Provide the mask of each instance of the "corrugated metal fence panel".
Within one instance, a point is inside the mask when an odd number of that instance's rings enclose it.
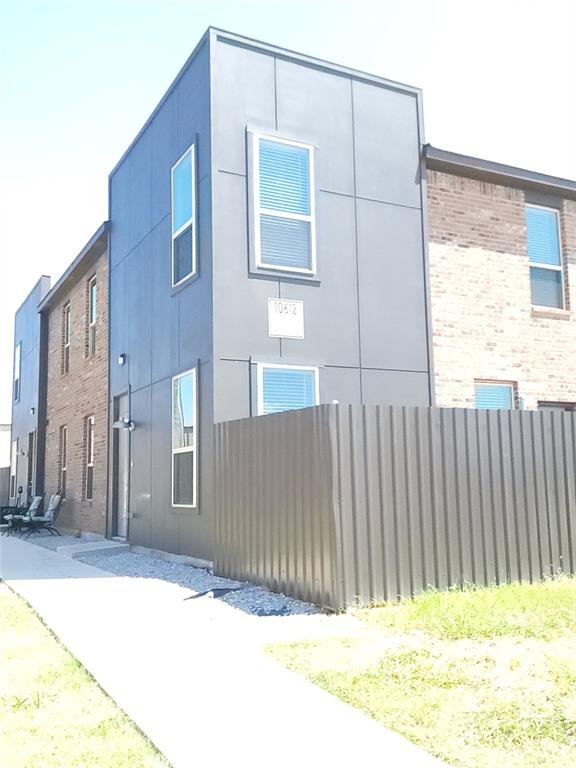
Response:
[[[445,588],[453,585],[502,583],[512,580],[532,581],[561,572],[574,573],[576,549],[576,416],[572,413],[503,411],[375,406],[337,406],[334,411],[335,435],[337,558],[345,604],[391,600],[420,592],[428,587]]]
[[[335,537],[332,497],[332,476],[330,428],[330,405],[217,424],[215,430],[216,546],[214,569],[220,575],[252,581],[303,599],[326,605],[335,605],[337,589],[334,559]]]

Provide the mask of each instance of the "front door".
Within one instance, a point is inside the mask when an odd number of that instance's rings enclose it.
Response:
[[[129,486],[129,447],[130,433],[127,428],[116,429],[117,434],[116,453],[117,464],[116,469],[117,486],[116,491],[116,528],[115,532],[118,537],[128,538]],[[117,398],[117,420],[129,419],[128,402],[128,394]]]

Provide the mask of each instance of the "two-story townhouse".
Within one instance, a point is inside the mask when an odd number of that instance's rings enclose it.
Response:
[[[108,425],[107,395],[108,363],[108,226],[106,222],[93,235],[38,307],[46,333],[46,363],[41,370],[45,395],[44,487],[47,493],[59,493],[62,497],[59,525],[66,529],[104,535],[106,530]]]
[[[423,211],[421,94],[418,90],[210,28],[110,177],[110,410],[116,427],[111,440],[110,534],[128,536],[131,543],[211,560],[213,547],[212,486],[212,425],[216,422],[329,401],[426,405],[431,403],[430,346]]]
[[[576,182],[426,147],[431,295],[432,306],[436,403],[441,406],[527,409],[550,408],[569,410],[576,408],[576,232]]]

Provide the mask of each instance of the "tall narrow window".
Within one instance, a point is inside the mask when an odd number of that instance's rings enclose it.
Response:
[[[268,364],[259,364],[257,370],[258,396],[258,415],[264,415],[287,410],[311,407],[317,405],[319,401],[318,369],[314,367],[302,366],[291,366]]]
[[[489,409],[510,410],[515,408],[515,394],[514,385],[510,383],[484,382],[475,382],[475,407],[478,409]]]
[[[14,353],[14,361],[13,384],[13,399],[15,402],[19,401],[20,397],[21,364],[21,343],[18,343],[15,348]]]
[[[90,501],[93,497],[93,482],[94,460],[94,427],[95,421],[94,416],[91,416],[86,419],[86,471],[85,494],[85,499]]]
[[[97,291],[96,276],[93,276],[88,282],[88,315],[87,338],[87,355],[91,356],[95,355],[96,349],[96,331],[97,309]]]
[[[254,177],[255,249],[256,267],[308,274],[316,272],[313,150],[313,146],[286,140],[257,135],[253,137]]]
[[[63,500],[66,496],[67,465],[67,440],[68,434],[66,425],[62,425],[60,428],[60,473],[59,492]]]
[[[565,308],[562,259],[559,230],[559,215],[557,210],[533,205],[527,205],[525,211],[528,255],[529,257],[532,305],[557,308]]]
[[[10,489],[9,494],[11,499],[16,499],[17,483],[17,471],[18,449],[18,439],[12,441],[11,448],[10,478]]]
[[[197,507],[197,417],[196,370],[191,370],[172,379],[172,505],[176,507]]]
[[[182,156],[173,167],[171,173],[172,231],[172,285],[177,286],[185,280],[196,273],[195,220],[195,173],[194,144]]]
[[[62,325],[62,338],[63,342],[62,361],[62,373],[66,373],[69,371],[70,361],[70,349],[71,327],[71,315],[70,304],[69,302],[63,306]]]

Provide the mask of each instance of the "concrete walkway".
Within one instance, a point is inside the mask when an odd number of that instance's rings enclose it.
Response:
[[[155,580],[119,577],[13,537],[0,537],[0,577],[35,608],[44,621],[117,703],[149,737],[176,768],[207,764],[220,768],[231,766],[259,768],[373,766],[399,766],[403,768],[439,768],[442,764],[406,740],[264,656],[251,639],[250,617],[236,612],[231,622],[230,608],[213,599],[183,600],[191,592],[179,586]]]

